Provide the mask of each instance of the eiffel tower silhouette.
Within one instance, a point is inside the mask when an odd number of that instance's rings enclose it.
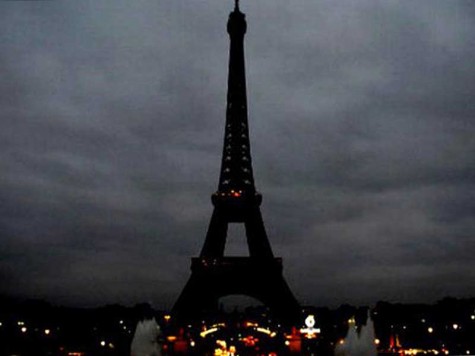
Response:
[[[214,208],[203,248],[199,257],[192,259],[191,268],[192,274],[173,308],[173,312],[178,318],[191,319],[198,317],[202,313],[217,310],[219,298],[228,295],[241,294],[254,297],[268,307],[272,315],[283,321],[293,321],[299,314],[299,305],[283,277],[282,270],[282,259],[274,257],[265,229],[260,209],[262,197],[255,189],[250,151],[247,106],[244,53],[244,37],[246,30],[245,15],[240,11],[238,1],[236,0],[234,10],[230,14],[226,29],[230,37],[230,49],[226,116],[224,144],[218,190],[211,196]],[[245,227],[249,256],[245,257],[228,257],[224,255],[227,233],[229,223],[242,223]]]

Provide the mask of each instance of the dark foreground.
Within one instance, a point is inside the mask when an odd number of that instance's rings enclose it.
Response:
[[[273,321],[263,307],[247,308],[245,312],[220,313],[186,325],[177,325],[166,312],[154,310],[145,304],[129,308],[116,305],[93,309],[66,308],[54,306],[42,301],[24,301],[2,298],[0,305],[0,356],[15,355],[23,356],[62,355],[78,356],[83,355],[129,355],[137,323],[142,320],[155,319],[160,327],[159,345],[164,355],[184,354],[189,355],[333,355],[336,346],[337,353],[357,355],[377,348],[379,355],[403,354],[422,355],[464,355],[475,354],[475,299],[462,300],[447,298],[432,305],[409,305],[380,302],[370,311],[371,319],[367,320],[368,308],[359,308],[345,305],[335,309],[306,307],[302,309],[300,325],[285,326]],[[314,315],[309,334],[306,319],[310,314]]]

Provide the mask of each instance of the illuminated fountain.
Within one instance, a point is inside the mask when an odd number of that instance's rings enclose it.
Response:
[[[145,320],[138,322],[131,346],[131,356],[160,356],[162,355],[158,341],[161,331],[155,319],[151,319]]]
[[[358,333],[354,318],[349,319],[349,327],[347,335],[335,348],[335,356],[377,356],[377,350],[375,340],[374,324],[369,315],[368,314],[366,325],[362,326],[360,331]]]

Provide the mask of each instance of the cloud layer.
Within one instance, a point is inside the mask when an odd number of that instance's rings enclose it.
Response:
[[[264,197],[262,209],[274,253],[284,258],[285,276],[302,303],[335,305],[343,302],[372,303],[380,298],[398,301],[431,301],[446,295],[467,296],[475,295],[475,222],[475,134],[475,65],[475,5],[469,1],[305,1],[241,1],[241,9],[247,14],[246,57],[252,149],[256,184]],[[199,254],[212,210],[209,196],[217,187],[224,121],[228,47],[225,25],[233,2],[204,0],[163,2],[114,0],[56,2],[14,1],[0,3],[0,66],[2,74],[0,90],[0,293],[47,298],[59,303],[87,305],[149,301],[170,308],[189,275],[189,257]],[[230,254],[244,251],[244,239],[237,233],[230,238]]]

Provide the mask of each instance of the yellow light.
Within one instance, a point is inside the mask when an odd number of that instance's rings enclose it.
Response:
[[[171,316],[167,314],[168,315],[164,315],[164,319],[168,322],[171,318]]]
[[[471,320],[475,320],[475,315],[471,315]]]
[[[342,339],[338,342],[342,345],[345,343],[344,339]]]
[[[22,333],[26,333],[27,329],[26,327],[22,327],[21,330]]]
[[[433,333],[434,329],[431,327],[428,328],[428,333]]]
[[[286,346],[289,346],[290,345],[290,341],[288,340],[286,340],[285,343]]]
[[[44,332],[45,335],[49,335],[51,331],[49,330],[51,329],[45,329]]]
[[[176,336],[170,335],[171,336],[167,336],[167,340],[170,342],[174,342],[177,338]]]
[[[195,345],[195,341],[191,340],[193,341],[190,341],[190,345],[191,347],[195,347],[196,343]]]
[[[269,335],[272,333],[269,329],[265,329],[265,328],[258,327],[256,330],[258,331],[266,334]]]
[[[100,342],[100,344],[103,348],[106,344],[106,343],[104,340]]]
[[[215,327],[213,328],[211,328],[200,333],[200,336],[204,338],[205,337],[209,334],[212,333],[216,332],[219,329]]]
[[[375,339],[374,342],[377,346],[378,345],[380,344],[380,340],[379,339]]]

